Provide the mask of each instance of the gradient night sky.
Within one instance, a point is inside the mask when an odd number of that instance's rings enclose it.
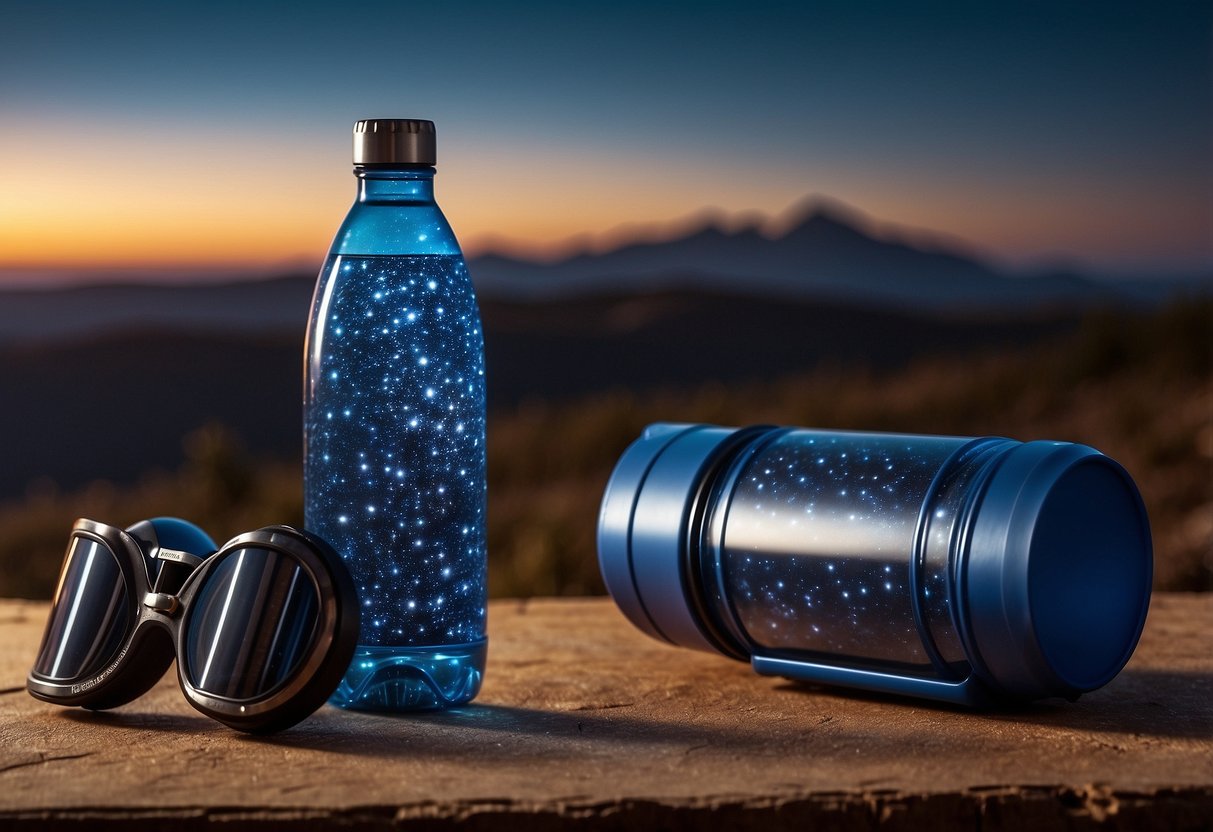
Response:
[[[540,252],[576,234],[602,235],[622,225],[677,220],[705,207],[779,215],[811,193],[829,194],[878,219],[954,234],[1009,264],[1065,260],[1115,272],[1193,269],[1213,263],[1210,58],[1213,15],[1207,2],[1061,4],[885,3],[525,5],[482,3],[9,3],[0,21],[0,281],[45,268],[146,267],[317,267],[353,195],[348,131],[357,117],[432,117],[439,128],[439,199],[470,253],[495,245]]]

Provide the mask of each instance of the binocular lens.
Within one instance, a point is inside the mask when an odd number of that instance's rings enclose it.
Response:
[[[190,684],[203,693],[237,700],[255,698],[269,692],[293,673],[311,645],[319,619],[320,603],[319,591],[310,574],[294,558],[276,551],[253,547],[237,549],[221,557],[195,598],[185,623],[185,671]]]
[[[72,535],[41,649],[34,667],[36,673],[48,679],[73,680],[99,671],[114,655],[133,620],[133,612],[121,569],[115,556],[106,545],[89,538]]]

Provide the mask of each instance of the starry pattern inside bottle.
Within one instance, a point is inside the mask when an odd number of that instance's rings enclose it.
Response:
[[[798,431],[788,434],[758,453],[742,469],[729,505],[723,540],[718,543],[722,569],[733,607],[750,638],[765,648],[852,658],[857,666],[892,665],[932,673],[912,612],[910,569],[920,512],[936,472],[965,439]],[[947,604],[941,576],[931,573],[922,589],[926,603]]]
[[[471,643],[485,637],[485,398],[482,333],[472,285],[460,256],[344,256],[331,257],[319,287],[308,360],[305,501],[309,527],[332,544],[349,566],[359,588],[362,645],[426,645]]]

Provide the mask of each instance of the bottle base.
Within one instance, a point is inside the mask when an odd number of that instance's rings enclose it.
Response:
[[[487,638],[468,644],[427,646],[358,646],[345,676],[329,700],[331,704],[345,709],[390,712],[442,709],[468,703],[478,694],[482,682],[487,652]]]

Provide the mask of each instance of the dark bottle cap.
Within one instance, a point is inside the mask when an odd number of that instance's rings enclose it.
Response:
[[[353,130],[353,165],[436,165],[436,131],[433,121],[414,119],[368,119],[355,122]]]

